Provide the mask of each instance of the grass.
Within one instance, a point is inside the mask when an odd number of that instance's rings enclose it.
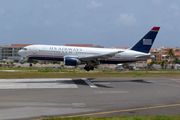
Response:
[[[42,120],[180,120],[180,115],[174,116],[160,116],[156,115],[158,116],[133,116],[127,117],[123,116],[121,117],[96,117],[98,118],[94,117],[84,117],[68,118],[55,118],[41,119]]]
[[[178,70],[169,70],[151,71],[121,71],[121,72],[113,70],[109,71],[96,70],[88,72],[84,70],[69,69],[65,69],[47,68],[0,68],[0,79],[16,78],[103,78],[122,77],[180,77],[180,71]],[[10,71],[12,72],[6,71],[8,70],[15,70],[14,72]]]

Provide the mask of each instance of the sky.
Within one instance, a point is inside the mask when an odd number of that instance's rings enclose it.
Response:
[[[23,44],[47,44],[54,45],[77,44],[87,44],[100,45],[106,47],[131,47],[153,27],[156,26],[160,26],[161,27],[159,32],[154,43],[153,48],[162,46],[169,47],[180,47],[180,0],[0,0],[0,45]]]

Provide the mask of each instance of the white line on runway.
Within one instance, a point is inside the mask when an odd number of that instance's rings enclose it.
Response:
[[[43,82],[47,81],[45,82],[50,81],[58,81],[56,80],[60,81],[67,80],[73,80],[70,78],[40,78],[36,79],[0,79],[0,83],[4,82],[8,83],[8,82],[12,83],[10,82],[26,82],[27,81],[36,82],[43,81],[41,82],[45,81]]]
[[[78,88],[76,84],[73,82],[71,78],[52,78],[46,79],[48,78],[45,78],[41,79],[0,79],[0,89],[31,89],[38,88],[36,89],[43,88]]]
[[[90,81],[86,78],[80,78],[83,80],[92,88],[97,88],[97,86],[95,85]]]

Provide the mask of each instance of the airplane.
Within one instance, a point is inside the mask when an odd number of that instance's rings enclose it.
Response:
[[[101,48],[80,47],[67,46],[47,45],[30,45],[23,48],[18,52],[20,56],[24,58],[29,59],[30,63],[30,66],[32,66],[31,60],[35,60],[56,61],[63,61],[65,66],[74,66],[82,64],[86,64],[85,65],[84,69],[87,71],[94,70],[94,66],[93,65],[94,63],[105,64],[116,64],[129,62],[142,61],[154,58],[154,55],[151,55],[149,52],[153,44],[160,27],[154,27],[144,36],[133,46],[128,49],[121,49]]]

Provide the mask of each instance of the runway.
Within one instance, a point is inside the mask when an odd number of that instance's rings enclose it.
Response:
[[[165,78],[160,78],[81,78],[73,79],[69,78],[35,79],[0,79],[0,119],[28,119],[56,117],[70,117],[85,116],[89,117],[106,116],[123,116],[146,115],[180,115],[180,78]]]

